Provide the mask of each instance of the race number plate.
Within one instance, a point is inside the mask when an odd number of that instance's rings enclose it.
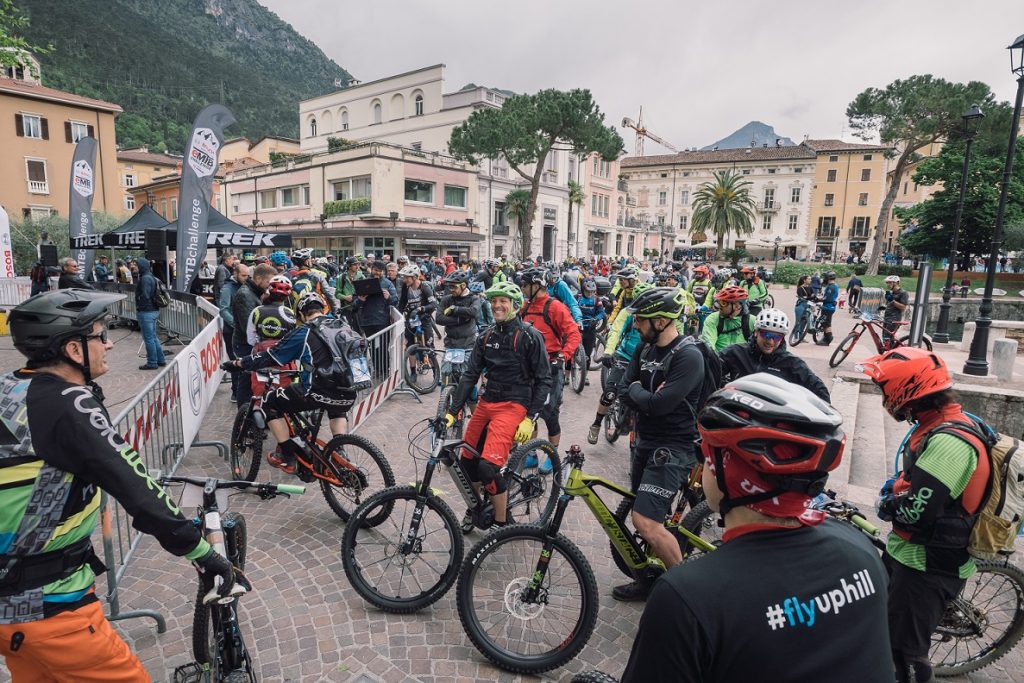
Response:
[[[446,362],[458,364],[465,362],[466,356],[466,351],[463,349],[446,349],[444,359]]]

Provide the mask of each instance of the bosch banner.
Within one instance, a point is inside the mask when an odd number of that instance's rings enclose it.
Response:
[[[76,238],[88,240],[94,233],[92,210],[95,182],[94,174],[96,151],[96,140],[91,137],[84,137],[77,142],[72,162],[69,195],[69,232],[73,249],[72,256],[78,261],[79,273],[83,279],[91,280],[94,259],[93,252],[88,249],[74,249]]]
[[[205,257],[207,246],[207,229],[211,204],[213,179],[217,169],[219,151],[223,143],[223,129],[234,123],[235,119],[230,111],[222,105],[214,104],[206,107],[197,116],[187,147],[187,151],[182,168],[179,195],[179,222],[180,228],[177,232],[176,266],[177,270],[175,287],[178,291],[187,292],[201,262]]]
[[[13,262],[13,249],[11,241],[11,237],[9,219],[8,215],[2,206],[0,206],[0,278],[15,278]]]

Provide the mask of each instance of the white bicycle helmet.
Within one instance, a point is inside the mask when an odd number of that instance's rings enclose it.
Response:
[[[788,316],[784,311],[774,308],[768,308],[761,311],[757,316],[755,322],[755,330],[766,330],[786,334],[790,328],[790,322]]]
[[[403,277],[409,277],[418,278],[420,275],[420,271],[418,266],[414,265],[409,265],[399,270],[398,276]]]
[[[896,275],[890,275],[885,278],[884,282],[888,284],[889,283],[900,283],[900,277]]]
[[[293,259],[308,260],[311,258],[313,251],[311,248],[303,248],[301,249],[297,249],[292,252],[291,257]]]

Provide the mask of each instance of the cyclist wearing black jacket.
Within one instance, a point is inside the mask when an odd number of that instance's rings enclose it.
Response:
[[[823,400],[830,403],[830,394],[825,384],[807,365],[804,361],[786,349],[786,336],[789,330],[789,320],[787,315],[779,309],[764,309],[757,316],[755,323],[755,333],[747,343],[728,346],[719,353],[722,363],[722,376],[726,381],[761,372],[767,372],[804,387]]]
[[[805,389],[764,373],[735,380],[709,398],[700,414],[701,449],[704,457],[703,486],[710,508],[724,515],[723,545],[700,559],[673,567],[658,580],[643,613],[622,683],[723,683],[742,682],[800,683],[829,680],[838,683],[894,682],[886,615],[887,576],[878,553],[861,532],[846,523],[825,518],[825,512],[806,508],[807,503],[841,461],[845,441],[839,413]]]
[[[26,368],[0,376],[0,568],[0,650],[15,681],[74,680],[105,681],[150,680],[144,668],[107,621],[95,593],[95,576],[105,570],[90,545],[100,510],[100,486],[124,506],[137,530],[153,535],[168,552],[195,561],[208,581],[216,575],[225,579],[220,592],[227,594],[236,576],[231,564],[214,550],[150,475],[141,456],[111,425],[100,390],[93,380],[109,371],[106,356],[112,348],[104,323],[108,307],[126,296],[70,288],[38,295],[14,308],[9,317],[14,346],[28,359]]]
[[[679,335],[675,323],[685,306],[685,294],[677,288],[653,288],[637,296],[630,304],[635,326],[644,344],[636,351],[619,387],[622,400],[637,411],[637,451],[631,467],[631,487],[637,494],[632,513],[632,520],[637,531],[654,549],[668,568],[683,561],[678,543],[663,523],[676,493],[696,462],[694,447],[696,413],[704,379],[704,357],[695,344]],[[638,580],[613,589],[613,598],[624,601],[645,600],[652,585],[649,580]]]
[[[442,283],[447,289],[448,293],[441,297],[435,317],[436,323],[444,328],[445,334],[444,345],[446,349],[471,349],[477,337],[477,322],[481,309],[481,303],[479,297],[467,289],[470,278],[468,271],[456,270],[443,279]]]

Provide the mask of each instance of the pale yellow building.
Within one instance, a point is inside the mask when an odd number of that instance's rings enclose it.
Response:
[[[148,185],[160,177],[180,173],[182,158],[178,156],[150,152],[146,146],[121,150],[117,152],[118,179],[123,193],[123,211],[133,213],[140,207],[136,199],[136,189]]]
[[[924,160],[938,155],[943,146],[942,142],[935,142],[928,145],[918,150],[916,160],[907,165],[898,182],[897,193],[890,212],[885,235],[883,237],[883,244],[887,252],[894,252],[898,245],[898,238],[905,226],[895,216],[895,209],[900,208],[908,208],[928,199],[943,187],[943,183],[939,182],[929,186],[919,185],[913,181],[913,177]],[[887,174],[887,184],[893,175],[894,171],[890,170]]]
[[[33,68],[25,69],[10,67],[0,73],[0,203],[12,218],[43,217],[53,214],[67,215],[69,210],[69,186],[72,160],[76,144],[82,137],[91,136],[98,142],[94,172],[94,211],[118,213],[123,210],[123,197],[117,177],[115,118],[123,109],[116,104],[79,96],[41,85],[38,61]]]
[[[835,139],[807,139],[801,145],[812,149],[816,154],[815,175],[811,194],[810,225],[811,256],[821,255],[829,259],[844,258],[848,255],[865,256],[872,250],[872,238],[886,189],[886,147],[864,143],[850,143]]]
[[[271,155],[300,155],[300,144],[298,140],[277,136],[267,135],[252,143],[248,138],[240,137],[226,140],[220,151],[219,161],[222,165],[229,162],[238,162],[245,159],[252,159],[262,164],[273,162]]]

